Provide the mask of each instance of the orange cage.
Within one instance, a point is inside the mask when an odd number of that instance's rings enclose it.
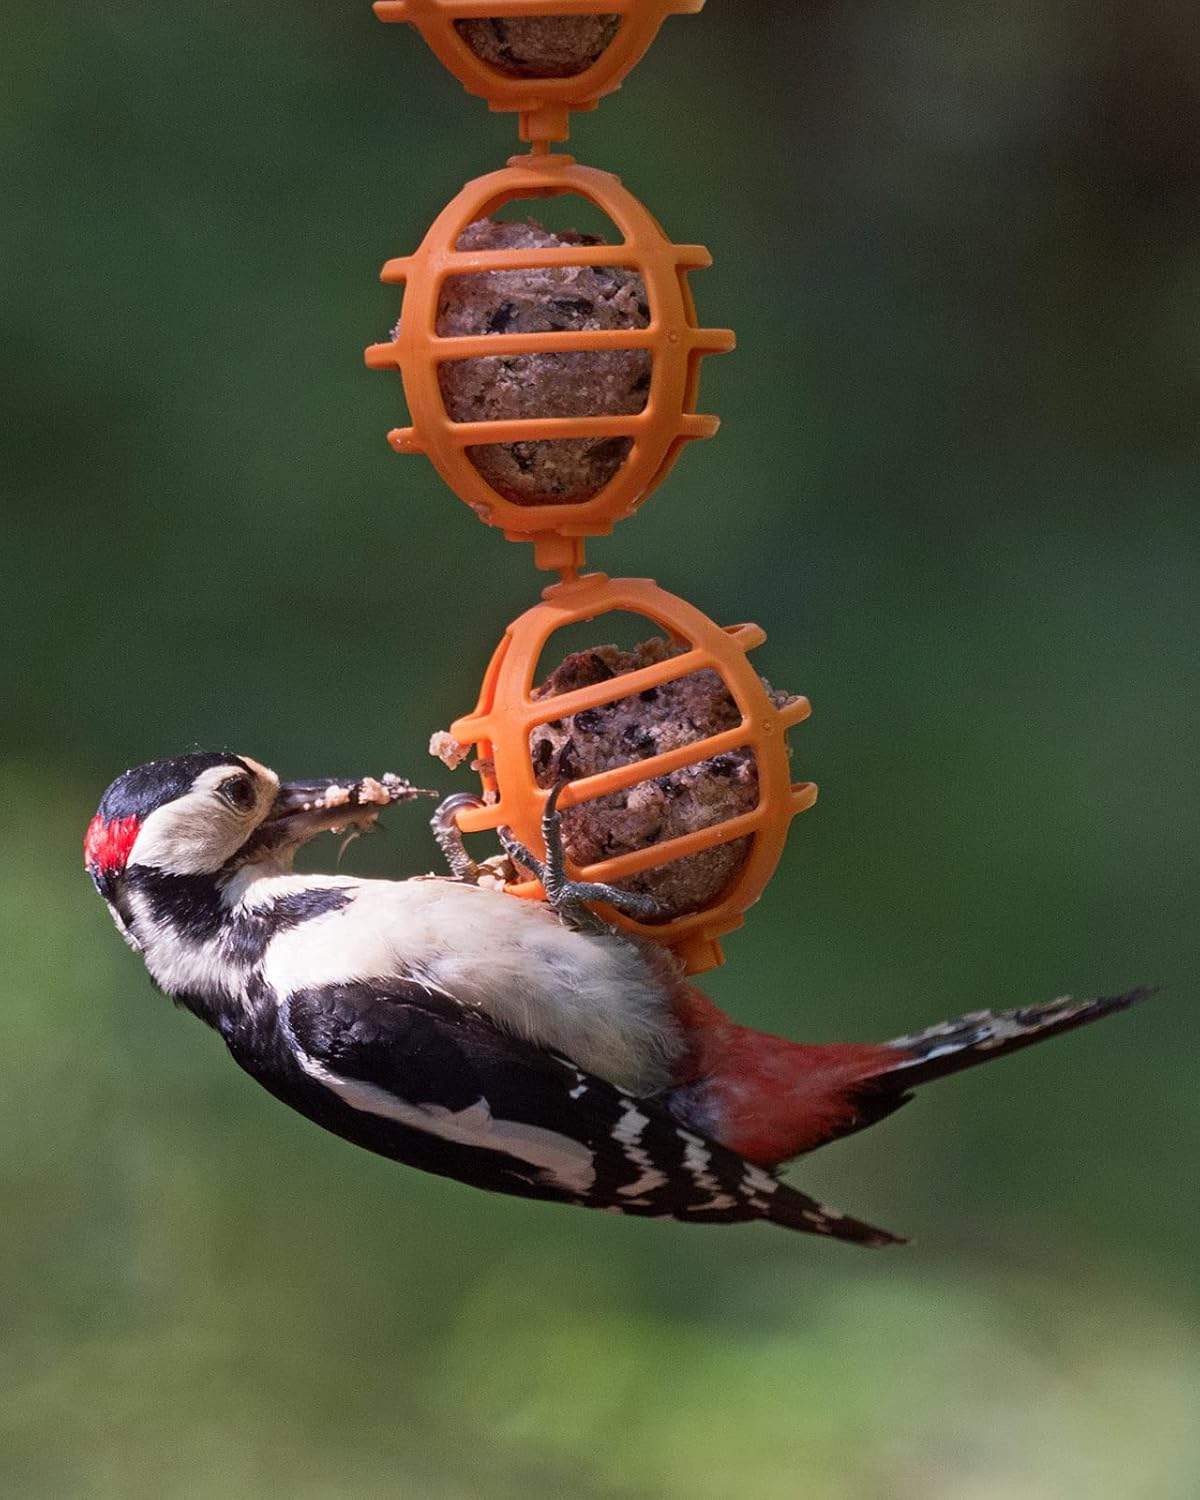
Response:
[[[607,534],[615,521],[632,514],[668,473],[685,441],[715,433],[719,419],[696,413],[701,358],[734,347],[732,331],[698,327],[686,273],[712,264],[704,246],[672,244],[651,214],[612,174],[576,164],[568,155],[513,157],[506,168],[469,182],[436,219],[415,254],[387,261],[380,275],[384,282],[406,286],[395,340],[369,346],[364,359],[371,368],[400,368],[412,425],[389,432],[389,440],[398,453],[425,452],[449,487],[490,525],[501,527],[511,540],[535,540],[538,566],[571,569],[582,565],[582,536]],[[477,357],[612,349],[647,349],[652,361],[650,386],[644,409],[635,414],[456,422],[449,417],[438,384],[440,362]],[[473,273],[562,265],[616,265],[636,270],[645,286],[651,319],[645,328],[442,337],[436,331],[439,300],[447,278]],[[632,449],[614,476],[590,499],[565,503],[518,504],[504,497],[478,472],[466,450],[474,445],[589,436],[631,438]],[[514,199],[565,196],[584,198],[608,217],[621,235],[620,243],[463,252],[455,247],[466,226]]]
[[[615,90],[648,49],[667,15],[700,12],[705,0],[376,0],[373,9],[380,21],[409,23],[419,30],[429,47],[470,93],[486,98],[493,111],[519,111],[522,140],[543,142],[567,139],[570,112],[593,109],[599,98]],[[573,76],[553,78],[519,78],[487,62],[472,50],[454,23],[474,19],[508,19],[538,16],[568,17],[598,15],[619,17],[617,33],[592,64]]]
[[[658,755],[567,783],[558,804],[565,809],[739,747],[753,750],[758,774],[758,803],[752,810],[706,828],[572,871],[579,880],[613,882],[742,836],[753,836],[747,859],[728,887],[709,906],[662,923],[645,924],[611,913],[614,924],[672,949],[689,973],[703,972],[724,962],[718,938],[742,925],[744,912],[758,899],[779,862],[792,816],[814,804],[818,790],[811,782],[792,783],[785,732],[810,715],[809,701],[801,696],[783,708],[775,707],[746,653],[766,639],[755,624],[721,628],[698,609],[646,579],[612,579],[595,572],[548,587],[541,602],[511,624],[487,668],[476,710],[452,724],[450,734],[463,746],[477,745],[487,806],[458,812],[458,826],[467,834],[508,824],[529,849],[541,850],[540,819],[548,792],[537,784],[528,741],[535,726],[621,699],[705,668],[718,672],[743,717],[736,727]],[[689,648],[682,655],[567,693],[539,698],[532,695],[536,671],[550,637],[565,626],[594,619],[612,611],[633,611]],[[513,894],[539,899],[545,893],[535,880],[509,886]]]

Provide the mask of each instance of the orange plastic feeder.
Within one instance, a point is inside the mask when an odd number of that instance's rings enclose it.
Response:
[[[705,0],[376,0],[373,9],[380,21],[409,23],[417,28],[430,48],[470,93],[486,98],[492,111],[519,111],[522,140],[539,142],[567,139],[570,112],[594,109],[599,98],[619,88],[625,77],[646,52],[667,15],[700,12]],[[570,76],[543,78],[516,76],[475,53],[455,23],[476,20],[508,20],[535,16],[572,17],[591,15],[611,17],[620,21],[614,36],[593,63]]]
[[[724,962],[718,938],[742,925],[744,912],[758,899],[779,862],[791,817],[813,805],[818,791],[812,782],[791,783],[785,732],[810,714],[808,699],[799,698],[781,709],[774,705],[746,654],[767,638],[756,624],[722,628],[694,607],[646,579],[612,579],[595,572],[546,588],[542,602],[521,615],[509,628],[488,666],[476,711],[452,724],[450,733],[462,746],[477,745],[487,806],[460,811],[458,825],[467,834],[507,824],[530,849],[541,850],[540,819],[548,792],[537,784],[530,751],[530,733],[537,725],[622,699],[706,668],[717,671],[743,717],[736,727],[663,753],[569,782],[560,799],[561,809],[592,800],[732,749],[751,748],[758,772],[758,803],[752,810],[703,829],[571,871],[577,879],[613,882],[746,835],[753,836],[748,856],[729,886],[709,906],[659,924],[644,924],[613,913],[610,918],[623,929],[671,948],[689,973],[703,972]],[[676,657],[571,692],[534,698],[534,676],[548,641],[557,630],[611,611],[633,611],[689,649]],[[519,897],[544,898],[539,882],[526,881],[507,888]]]
[[[501,527],[511,540],[535,541],[537,566],[573,570],[582,565],[582,537],[607,534],[615,521],[631,515],[664,478],[687,440],[713,435],[720,420],[696,412],[701,358],[734,347],[732,331],[698,327],[686,273],[712,264],[704,246],[673,244],[642,204],[612,174],[576,164],[567,154],[513,157],[506,168],[469,182],[435,220],[415,255],[388,260],[380,274],[383,282],[406,285],[395,341],[371,345],[364,353],[368,367],[400,369],[412,425],[389,432],[389,441],[399,453],[425,452],[449,487],[488,524]],[[470,421],[451,421],[439,389],[438,367],[444,361],[558,351],[650,350],[652,375],[644,409],[634,414]],[[448,278],[479,272],[576,265],[612,265],[630,268],[642,276],[651,317],[645,328],[438,336],[435,327],[443,285]],[[625,437],[633,440],[629,454],[609,482],[586,500],[521,505],[505,497],[479,473],[466,450],[479,445],[584,437]],[[606,214],[622,235],[620,243],[462,252],[455,247],[465,227],[514,199],[578,195]]]

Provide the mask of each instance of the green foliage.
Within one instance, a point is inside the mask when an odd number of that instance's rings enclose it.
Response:
[[[389,454],[399,387],[359,362],[397,312],[376,268],[414,245],[445,198],[510,152],[511,126],[466,97],[404,28],[380,28],[363,6],[38,7],[18,2],[6,16],[3,360],[8,399],[0,581],[7,835],[0,850],[0,1279],[9,1291],[0,1354],[0,1492],[16,1497],[494,1500],[532,1496],[892,1500],[1185,1500],[1200,1479],[1195,1271],[1196,678],[1200,614],[1195,273],[1200,180],[1187,126],[1199,88],[1190,8],[998,7],[720,5],[670,23],[623,93],[577,124],[575,153],[619,172],[677,239],[708,242],[717,264],[693,280],[705,321],[737,327],[740,351],[706,367],[703,403],[726,423],[592,559],[609,571],[654,575],[723,620],[756,617],[771,633],[762,669],[815,702],[793,746],[823,795],[710,988],[740,1018],[810,1039],[887,1036],[959,1010],[1165,981],[1169,989],[1141,1012],[936,1089],[881,1129],[796,1167],[795,1179],[842,1206],[916,1236],[912,1249],[871,1256],[762,1230],[703,1232],[492,1199],[361,1156],[280,1109],[151,989],[80,874],[78,844],[103,785],[127,764],[197,744],[240,747],[291,774],[428,770],[426,736],[469,706],[498,632],[539,588],[526,555],[482,529],[421,461]],[[418,813],[394,812],[386,836],[350,850],[350,869],[411,874],[435,857]]]

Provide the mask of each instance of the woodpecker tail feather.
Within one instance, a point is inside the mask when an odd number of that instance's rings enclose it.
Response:
[[[1128,1008],[1155,993],[1153,988],[1143,987],[1120,995],[1076,1001],[1069,997],[1002,1012],[975,1012],[887,1042],[887,1046],[901,1055],[888,1074],[904,1089],[944,1077]]]
[[[764,1203],[764,1217],[773,1224],[797,1231],[825,1236],[870,1248],[880,1248],[909,1243],[905,1238],[840,1212],[824,1204],[818,1204],[801,1192],[779,1182]]]
[[[666,1101],[674,1116],[761,1166],[771,1166],[858,1131],[888,1116],[908,1102],[917,1086],[1008,1053],[1129,1007],[1155,992],[1145,987],[1122,995],[1075,1002],[1067,998],[1004,1012],[978,1012],[879,1045],[804,1045],[734,1024],[703,994],[688,985],[677,1002],[676,1013],[691,1046]]]

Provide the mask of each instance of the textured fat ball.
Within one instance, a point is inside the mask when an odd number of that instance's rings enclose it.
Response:
[[[439,387],[450,418],[457,421],[634,415],[645,407],[650,385],[651,354],[637,349],[514,355],[444,361],[439,367]],[[435,332],[444,336],[646,328],[650,313],[642,278],[626,268],[584,265],[483,272],[447,278],[439,303]],[[631,451],[631,439],[621,437],[537,440],[471,446],[467,454],[484,478],[510,502],[527,505],[577,503],[593,496],[614,476]],[[469,225],[456,242],[459,250],[541,249],[603,242],[571,231],[553,234],[535,222],[518,223],[481,219]]]
[[[717,671],[704,669],[613,702],[539,725],[530,734],[530,750],[537,783],[544,787],[602,772],[689,745],[739,725],[741,713]],[[756,807],[760,783],[752,750],[740,747],[562,811],[565,852],[579,866],[592,864],[727,821]],[[700,909],[719,897],[736,877],[749,853],[751,839],[745,835],[618,882],[622,888],[653,896],[667,918]],[[680,655],[689,648],[655,637],[627,652],[608,644],[572,654],[533,692],[541,700],[601,682]],[[791,699],[768,688],[779,706]]]
[[[529,78],[563,78],[577,76],[597,61],[617,32],[620,17],[614,14],[571,16],[521,16],[456,20],[455,27],[467,45],[478,57],[509,76]]]

